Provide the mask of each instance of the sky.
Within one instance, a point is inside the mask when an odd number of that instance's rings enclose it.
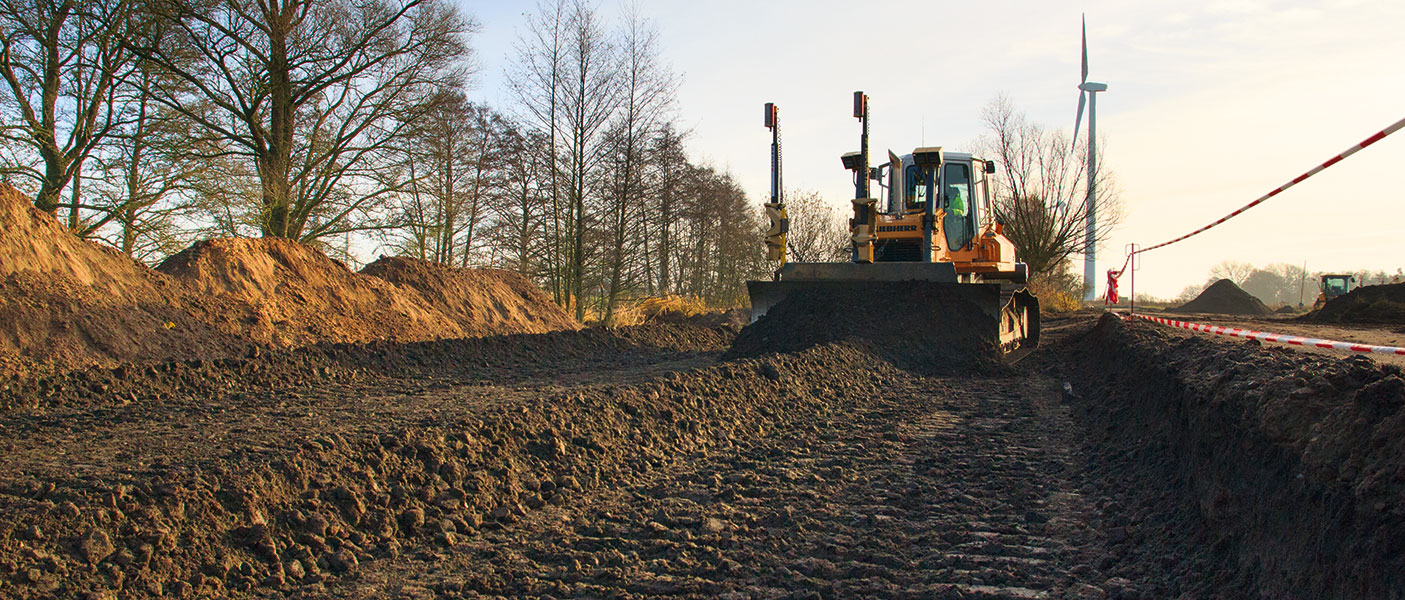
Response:
[[[1109,84],[1097,101],[1101,168],[1113,170],[1123,207],[1122,220],[1098,254],[1098,272],[1123,265],[1128,243],[1150,246],[1189,232],[1234,210],[1405,116],[1405,3],[1398,0],[1053,2],[995,0],[984,2],[773,0],[637,0],[641,13],[659,28],[663,61],[682,77],[675,107],[693,158],[732,173],[758,204],[768,191],[770,135],[761,122],[764,102],[780,106],[787,190],[817,190],[835,207],[846,211],[854,188],[838,157],[858,147],[859,125],[851,115],[852,92],[863,89],[871,98],[871,146],[877,155],[929,145],[967,151],[982,132],[980,110],[998,94],[1005,94],[1036,123],[1072,132],[1078,97],[1080,13],[1087,17],[1090,79]],[[1140,255],[1136,291],[1171,298],[1224,261],[1306,264],[1310,271],[1388,270],[1405,267],[1405,143],[1402,131],[1241,216],[1189,240]],[[502,79],[532,1],[459,0],[482,27],[472,40],[479,68],[470,96],[502,108],[512,104]],[[615,0],[600,0],[601,12],[616,16],[623,6]]]

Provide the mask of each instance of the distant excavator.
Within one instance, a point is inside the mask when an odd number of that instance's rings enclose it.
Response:
[[[1349,293],[1354,287],[1356,283],[1356,277],[1351,274],[1323,274],[1320,278],[1320,292],[1312,308],[1314,311],[1319,310],[1329,301]]]
[[[952,323],[953,327],[984,327],[1008,363],[1029,354],[1038,345],[1040,328],[1038,299],[1024,287],[1028,276],[1026,264],[1017,261],[1013,243],[1002,234],[1004,225],[991,216],[989,178],[995,171],[995,163],[964,153],[942,151],[942,147],[922,147],[900,157],[890,151],[887,164],[870,168],[868,98],[862,91],[854,93],[854,115],[862,124],[860,150],[842,155],[843,166],[854,173],[855,195],[850,226],[852,259],[847,263],[808,263],[787,261],[788,218],[783,200],[779,112],[775,104],[765,104],[765,124],[772,133],[771,201],[764,206],[771,225],[764,238],[770,260],[782,263],[771,281],[747,281],[753,321],[762,318],[769,309],[798,291],[819,287],[844,287],[861,291],[875,282],[913,282],[947,298],[958,297],[977,305],[990,320],[986,323]],[[879,181],[880,195],[871,194],[873,181]],[[894,319],[910,307],[894,307]],[[883,310],[882,298],[875,298],[875,310]]]

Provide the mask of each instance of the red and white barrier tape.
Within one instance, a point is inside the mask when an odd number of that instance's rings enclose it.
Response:
[[[1347,350],[1355,352],[1405,355],[1405,348],[1362,344],[1263,332],[1245,329],[1199,324],[1140,314],[1134,314],[1133,316],[1168,326],[1229,336],[1302,346]]]
[[[1360,150],[1405,127],[1405,119],[1402,119],[1367,138],[1361,142],[1290,181],[1222,218],[1190,233],[1166,242],[1135,251],[1145,252],[1169,245],[1183,240],[1203,232],[1228,220],[1238,215],[1350,156]]]

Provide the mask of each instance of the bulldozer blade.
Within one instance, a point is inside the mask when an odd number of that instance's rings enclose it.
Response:
[[[865,302],[856,310],[893,312],[893,318],[902,319],[901,311],[914,308],[895,306],[883,300],[881,289],[896,284],[908,289],[919,289],[930,297],[939,296],[943,302],[933,302],[932,306],[942,306],[951,301],[960,301],[979,308],[985,319],[978,323],[962,322],[951,326],[972,327],[999,349],[1004,362],[1013,363],[1026,356],[1037,346],[1039,339],[1039,311],[1037,298],[1020,285],[995,283],[957,283],[955,274],[929,265],[924,269],[888,269],[891,265],[807,265],[789,275],[800,277],[788,279],[784,270],[779,281],[748,281],[747,286],[752,305],[752,324],[762,318],[774,307],[792,296],[807,297],[819,292],[833,291],[860,296],[873,293],[872,303]],[[864,276],[861,280],[845,276],[856,272]]]
[[[778,273],[776,281],[746,281],[752,307],[751,322],[755,322],[773,306],[798,289],[814,289],[827,286],[832,289],[840,289],[877,282],[920,282],[955,283],[958,279],[954,267],[949,263],[886,263],[879,265],[851,263],[795,263],[785,264]]]

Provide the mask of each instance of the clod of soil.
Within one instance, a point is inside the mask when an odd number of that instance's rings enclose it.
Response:
[[[1382,324],[1405,324],[1405,283],[1359,287],[1342,296],[1328,301],[1322,308],[1303,317],[1304,320],[1320,322]]]
[[[751,357],[774,353],[794,352],[819,345],[840,342],[854,344],[901,367],[924,373],[980,373],[996,371],[1000,363],[997,344],[998,324],[981,306],[998,304],[998,286],[914,282],[875,282],[862,285],[819,285],[795,292],[770,308],[767,313],[741,331],[727,357]]]
[[[1169,310],[1173,312],[1248,315],[1263,315],[1270,314],[1271,310],[1260,300],[1245,291],[1228,279],[1221,279],[1205,289],[1201,294],[1191,301],[1181,306]]]
[[[428,261],[405,257],[383,257],[361,269],[360,274],[373,276],[419,293],[428,303],[456,323],[465,335],[476,336],[512,333],[535,333],[580,328],[578,324],[533,283],[519,273],[497,269],[465,269],[449,267]]]

